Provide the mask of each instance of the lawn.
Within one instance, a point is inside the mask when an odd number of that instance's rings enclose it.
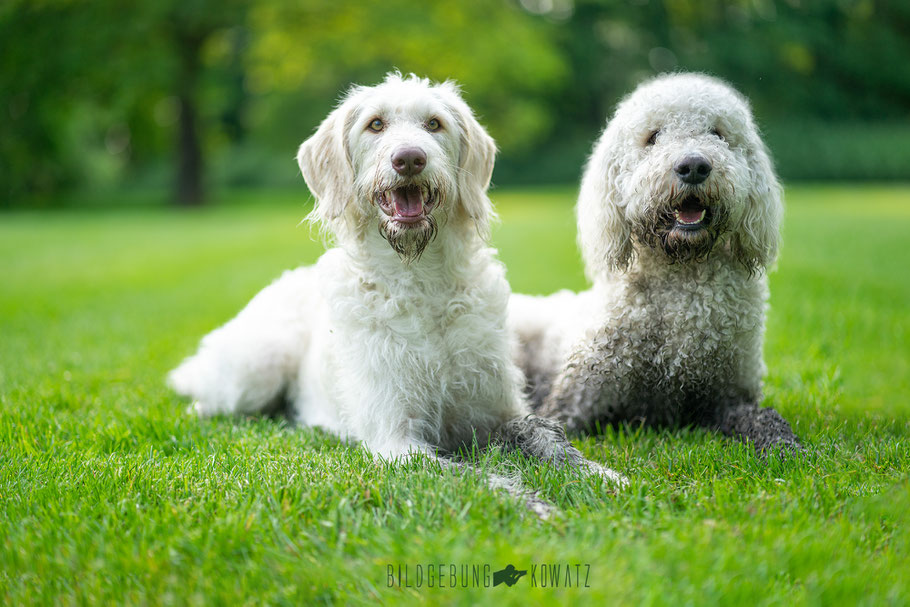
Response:
[[[403,602],[529,604],[560,600],[593,605],[722,605],[910,604],[910,187],[796,186],[788,188],[784,248],[773,284],[765,354],[769,368],[765,400],[789,419],[810,449],[804,461],[762,460],[742,445],[700,430],[664,431],[624,429],[577,441],[588,456],[626,473],[633,483],[621,492],[531,463],[488,455],[488,465],[511,465],[562,510],[557,519],[543,523],[472,476],[456,476],[414,464],[386,466],[318,431],[294,429],[273,420],[196,420],[164,385],[164,374],[193,349],[202,335],[226,320],[284,268],[314,261],[323,247],[298,222],[308,210],[301,192],[233,193],[213,208],[188,212],[140,204],[0,215],[0,594],[4,604],[283,604]],[[493,192],[502,220],[494,236],[515,291],[543,293],[562,287],[582,288],[584,279],[574,244],[573,189]],[[484,574],[511,565],[529,572],[513,586],[484,587]],[[481,573],[474,588],[472,565]]]

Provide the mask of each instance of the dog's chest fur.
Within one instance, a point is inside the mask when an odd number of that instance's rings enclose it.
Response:
[[[761,345],[765,286],[762,279],[749,276],[744,269],[716,259],[696,264],[674,265],[645,259],[638,264],[663,263],[658,267],[633,267],[623,280],[609,286],[612,293],[607,311],[608,321],[595,337],[596,347],[602,355],[604,382],[600,401],[604,417],[640,418],[650,423],[675,423],[692,421],[726,403],[758,398],[761,389],[753,369],[761,364]]]
[[[521,411],[517,411],[519,379],[509,357],[507,336],[504,326],[508,288],[502,267],[487,250],[479,250],[461,265],[439,263],[431,251],[413,267],[400,266],[390,273],[375,273],[372,268],[345,263],[349,276],[327,295],[333,329],[331,339],[334,364],[354,372],[363,380],[343,387],[342,414],[350,424],[363,426],[357,432],[369,434],[371,424],[399,418],[405,433],[447,451],[470,442],[475,431],[479,438]]]

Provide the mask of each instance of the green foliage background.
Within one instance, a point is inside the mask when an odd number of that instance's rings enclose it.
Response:
[[[390,69],[457,81],[502,149],[494,181],[499,184],[572,182],[616,101],[642,79],[667,70],[701,70],[727,78],[750,97],[784,179],[910,179],[910,4],[897,0],[463,0],[456,2],[278,0],[7,0],[0,10],[0,206],[51,204],[58,192],[83,188],[167,188],[182,160],[174,141],[185,98],[194,109],[206,183],[209,187],[290,184],[298,179],[292,153],[351,83],[375,83]]]

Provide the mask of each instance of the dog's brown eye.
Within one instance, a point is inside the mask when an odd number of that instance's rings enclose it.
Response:
[[[712,128],[711,130],[711,134],[719,138],[720,140],[725,141],[725,138],[717,128]]]
[[[645,143],[648,146],[654,145],[656,141],[656,139],[660,132],[659,128],[658,130],[654,130],[649,136]]]
[[[381,132],[385,125],[381,119],[375,118],[368,126],[369,130],[376,132]]]
[[[427,130],[431,132],[436,132],[438,131],[443,127],[438,119],[433,118],[428,121],[426,125]]]

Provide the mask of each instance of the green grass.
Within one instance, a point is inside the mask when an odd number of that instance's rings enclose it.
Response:
[[[593,605],[909,604],[910,600],[910,277],[910,187],[802,187],[789,188],[784,251],[773,282],[766,351],[769,368],[766,403],[779,409],[811,448],[805,461],[763,461],[742,445],[703,431],[622,430],[578,442],[589,456],[627,473],[633,485],[621,493],[530,462],[511,462],[563,512],[554,522],[539,522],[501,494],[489,492],[478,479],[428,471],[422,463],[387,467],[317,431],[292,429],[272,420],[196,420],[163,385],[164,373],[193,349],[200,336],[230,317],[257,291],[285,268],[315,260],[322,248],[297,221],[307,212],[300,193],[233,194],[222,206],[190,213],[140,206],[0,215],[0,600],[7,604],[281,604],[406,602],[526,604],[560,600]],[[502,220],[494,236],[516,291],[541,293],[585,284],[574,242],[573,190],[493,192]],[[531,588],[530,573],[511,588],[388,588],[387,564],[409,566],[412,585],[417,567],[435,563],[529,568],[539,563],[591,565],[587,588]]]

